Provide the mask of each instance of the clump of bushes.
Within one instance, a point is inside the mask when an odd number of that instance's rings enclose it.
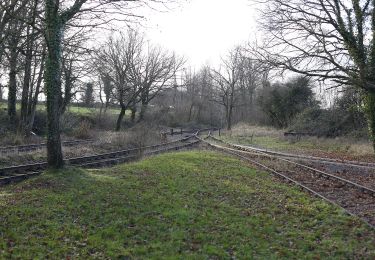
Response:
[[[298,77],[292,79],[284,84],[277,83],[263,89],[258,98],[258,103],[261,109],[266,116],[271,125],[277,128],[287,128],[298,114],[308,107],[318,107],[319,103],[316,99],[313,91],[312,90],[312,86],[309,78],[303,77]]]
[[[367,129],[363,118],[363,123],[357,124],[351,113],[338,109],[308,108],[298,115],[288,129],[299,132],[306,132],[310,133],[319,137],[328,137],[349,136],[355,138],[368,138]]]
[[[334,106],[331,108],[327,108],[311,107],[306,109],[296,116],[289,128],[296,131],[303,132],[309,132],[319,137],[331,137],[346,136],[358,139],[359,138],[367,139],[368,137],[367,126],[365,116],[362,110],[362,104],[361,97],[358,93],[349,90],[340,97],[336,99]]]

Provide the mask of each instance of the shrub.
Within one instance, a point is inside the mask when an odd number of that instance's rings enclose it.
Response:
[[[357,124],[353,118],[351,113],[349,113],[346,111],[334,108],[330,109],[312,108],[307,108],[295,118],[289,129],[299,132],[308,132],[319,137],[334,137],[346,135],[348,136],[364,138],[366,137],[366,128],[361,124]]]
[[[309,78],[303,77],[297,77],[283,84],[278,83],[263,89],[258,99],[258,102],[262,110],[267,116],[270,123],[274,126],[280,128],[284,128],[288,127],[296,116],[307,107],[316,107],[318,103],[312,90]]]
[[[78,127],[73,130],[73,135],[75,138],[82,139],[89,139],[92,137],[91,132],[91,124],[89,121],[85,120],[81,121],[83,122],[80,122]]]

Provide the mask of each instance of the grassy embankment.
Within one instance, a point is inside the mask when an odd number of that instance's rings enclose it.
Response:
[[[370,230],[358,220],[345,215],[338,209],[320,200],[312,198],[293,187],[280,183],[265,173],[256,171],[240,161],[213,152],[185,152],[159,156],[139,162],[108,169],[96,170],[69,169],[59,172],[49,172],[22,183],[0,188],[0,258],[64,258],[85,259],[89,257],[102,258],[155,258],[186,259],[229,258],[234,256],[238,258],[261,258],[268,259],[281,258],[371,258],[375,257],[375,232]]]
[[[278,151],[284,151],[288,152],[309,154],[317,156],[337,157],[358,160],[374,160],[374,153],[370,142],[363,140],[357,140],[345,137],[335,138],[302,137],[300,140],[296,140],[296,138],[284,137],[284,131],[270,128],[247,125],[242,124],[234,127],[231,131],[223,132],[221,139],[234,143],[246,145],[251,145]]]

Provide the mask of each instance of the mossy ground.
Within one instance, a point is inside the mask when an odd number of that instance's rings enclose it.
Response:
[[[266,173],[256,171],[241,161],[212,152],[184,152],[164,155],[109,169],[93,170],[69,169],[57,172],[48,172],[22,183],[0,188],[0,258],[42,259],[47,258],[85,259],[89,258],[184,259],[230,258],[234,256],[241,259],[310,258],[364,258],[373,259],[375,255],[375,233],[357,219],[347,216],[340,210],[320,200],[315,199],[291,186],[281,183]]]

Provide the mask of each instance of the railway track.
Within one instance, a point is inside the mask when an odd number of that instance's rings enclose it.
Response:
[[[309,156],[292,154],[273,151],[254,147],[245,145],[231,144],[233,143],[226,142],[213,136],[209,136],[214,140],[220,143],[224,143],[238,149],[268,154],[277,157],[289,159],[320,170],[325,171],[337,176],[345,178],[349,180],[357,182],[362,185],[375,190],[375,164],[364,162],[342,160]]]
[[[73,166],[89,168],[94,168],[112,166],[116,164],[132,161],[147,156],[155,155],[166,152],[187,149],[192,147],[200,142],[196,137],[199,133],[198,132],[187,137],[167,143],[131,149],[112,152],[87,156],[66,159],[64,164]],[[20,181],[39,174],[43,171],[47,169],[47,165],[46,161],[41,163],[36,163],[23,165],[19,165],[2,168],[0,168],[0,185],[2,185],[17,181]]]
[[[33,151],[40,150],[46,148],[47,144],[48,143],[40,143],[38,144],[34,144],[15,146],[10,146],[0,147],[0,154],[5,154],[20,153]],[[89,144],[93,142],[93,140],[73,140],[71,141],[66,141],[62,142],[63,147],[64,146],[74,146],[86,144]]]
[[[210,135],[211,142],[202,139],[200,140],[210,147],[228,154],[234,155],[260,168],[264,169],[289,182],[291,182],[318,197],[338,206],[344,210],[349,214],[360,218],[370,226],[375,228],[375,190],[354,181],[341,176],[337,176],[308,165],[274,154],[267,153],[258,149],[253,149],[246,147],[232,144],[225,142]]]
[[[38,144],[21,145],[17,146],[8,146],[0,147],[0,154],[6,154],[21,153],[35,151],[43,149],[45,149],[47,145],[47,143],[40,143]],[[199,131],[207,131],[212,129],[194,129],[190,130],[176,129],[171,128],[169,131],[165,131],[163,132],[164,134],[172,136],[177,135],[189,135],[195,133]],[[66,141],[62,142],[62,145],[68,147],[80,145],[90,144],[94,142],[94,140],[72,140],[70,141]]]
[[[375,171],[375,163],[356,161],[346,160],[327,158],[313,156],[301,155],[286,153],[269,150],[246,145],[247,146],[243,145],[232,144],[230,145],[235,145],[238,147],[249,149],[254,150],[252,151],[257,151],[281,157],[297,159],[303,161],[319,162],[320,163],[336,165],[342,165],[346,167],[356,167],[364,169],[374,169]],[[223,142],[223,141],[214,137],[217,141]]]

